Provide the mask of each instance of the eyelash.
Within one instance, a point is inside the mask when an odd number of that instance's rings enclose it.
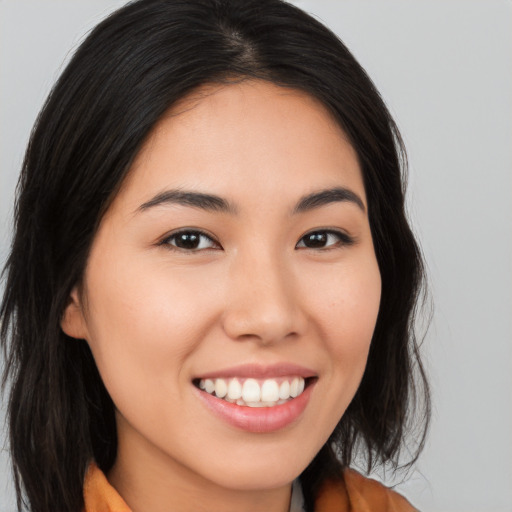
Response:
[[[161,241],[159,245],[168,247],[173,250],[184,252],[197,252],[208,249],[212,249],[215,247],[194,247],[190,248],[180,247],[170,242],[173,240],[175,241],[177,237],[187,235],[191,236],[191,235],[199,238],[199,246],[206,239],[218,247],[214,248],[221,248],[220,244],[215,241],[213,237],[202,231],[197,229],[182,229],[172,234]]]
[[[193,253],[205,250],[222,248],[220,244],[210,235],[198,229],[183,229],[172,234],[161,241],[159,245],[168,247],[173,250],[189,253]],[[324,251],[354,245],[355,239],[346,233],[338,230],[328,229],[317,229],[304,234],[294,248],[299,249],[323,250]],[[308,247],[304,242],[304,238],[321,235],[320,242],[322,242],[322,237],[328,243],[333,236],[338,240],[325,246],[317,247]],[[176,242],[177,237],[186,235],[191,236],[198,240],[198,247],[180,247],[171,241]],[[206,239],[215,246],[205,247],[200,246]]]
[[[296,244],[296,248],[318,250],[330,250],[342,247],[345,247],[353,245],[355,241],[355,239],[346,233],[342,231],[330,229],[318,229],[311,231],[302,236],[298,243]],[[334,237],[338,240],[336,242],[329,245],[315,248],[316,247],[308,247],[304,245],[299,248],[299,244],[303,243],[304,239],[315,235],[321,235],[326,238],[328,242],[330,237]]]

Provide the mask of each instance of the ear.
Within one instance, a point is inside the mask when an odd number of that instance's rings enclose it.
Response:
[[[87,331],[85,319],[83,314],[83,310],[79,292],[76,285],[71,292],[66,306],[61,319],[61,327],[65,334],[71,337],[79,339],[87,339]]]

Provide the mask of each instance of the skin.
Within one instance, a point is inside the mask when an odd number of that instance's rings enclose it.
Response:
[[[341,129],[321,104],[304,93],[255,80],[222,86],[206,86],[174,107],[153,131],[101,223],[93,244],[81,288],[74,289],[62,321],[63,330],[73,337],[86,339],[115,406],[119,441],[118,456],[108,478],[134,512],[205,511],[287,512],[291,485],[323,445],[352,400],[362,377],[380,302],[381,281],[369,227],[365,192],[357,156]],[[246,432],[217,417],[199,400],[192,380],[199,375],[245,363],[271,364],[280,362],[294,363],[312,369],[317,377],[306,410],[290,425],[271,433]],[[157,195],[171,188],[217,195],[228,201],[234,211],[215,211],[168,202],[140,209]],[[354,201],[334,201],[298,213],[293,210],[304,195],[341,186],[361,198],[362,207]],[[170,235],[183,228],[201,229],[208,234],[196,251],[176,248]],[[339,230],[346,238],[331,234],[323,247],[304,246],[306,233]]]

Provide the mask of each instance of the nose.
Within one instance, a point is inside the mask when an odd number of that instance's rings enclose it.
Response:
[[[298,292],[297,281],[291,269],[287,268],[286,264],[275,257],[253,257],[241,259],[232,265],[230,273],[228,297],[223,316],[223,329],[229,337],[236,340],[253,339],[262,344],[272,344],[287,339],[299,336],[303,333],[306,327],[306,316],[301,306],[301,298]]]

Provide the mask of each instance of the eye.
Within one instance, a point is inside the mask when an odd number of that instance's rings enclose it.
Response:
[[[340,231],[330,230],[316,230],[308,233],[301,238],[295,248],[322,249],[326,249],[351,245],[354,243],[353,238],[346,234]]]
[[[208,235],[198,230],[181,230],[164,239],[160,244],[163,245],[171,246],[171,248],[175,248],[186,251],[198,251],[208,249],[216,249],[220,248],[220,245]]]

